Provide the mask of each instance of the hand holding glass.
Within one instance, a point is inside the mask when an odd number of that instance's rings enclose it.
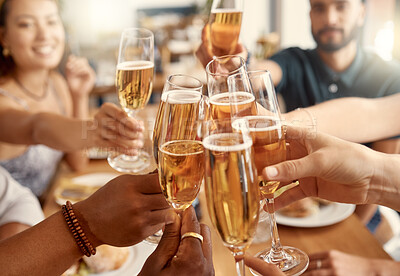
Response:
[[[240,33],[243,10],[243,0],[213,0],[209,21],[209,33],[211,53],[215,56],[232,55],[236,49],[238,42]]]
[[[150,98],[153,86],[154,68],[154,37],[151,31],[141,28],[132,28],[124,30],[121,37],[116,74],[116,85],[119,101],[124,111],[131,117],[135,116],[137,110],[144,108]],[[121,172],[130,172],[135,173],[140,171],[149,166],[150,162],[148,153],[142,150],[135,156],[131,156],[123,154],[113,153],[108,156],[108,161],[111,167]]]
[[[276,265],[287,275],[299,275],[305,271],[308,266],[309,260],[307,255],[302,251],[296,248],[281,245],[275,218],[274,205],[274,193],[280,183],[276,181],[266,181],[262,179],[262,170],[266,167],[286,160],[286,146],[285,135],[276,98],[274,87],[270,75],[268,71],[255,71],[244,74],[231,75],[228,79],[230,89],[232,121],[235,127],[236,119],[241,122],[243,118],[242,110],[238,109],[238,105],[233,104],[237,99],[243,97],[241,93],[248,93],[254,96],[257,109],[257,115],[245,115],[244,118],[248,123],[253,143],[254,157],[259,177],[259,185],[261,192],[265,199],[270,220],[271,248],[258,253],[257,256],[265,261]],[[258,275],[256,272],[252,271],[253,274]]]

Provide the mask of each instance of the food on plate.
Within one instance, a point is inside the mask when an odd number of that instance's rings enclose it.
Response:
[[[323,206],[325,206],[331,204],[332,202],[328,200],[315,197],[313,197],[314,200],[319,203],[320,207]]]
[[[308,197],[310,198],[305,198],[292,203],[281,209],[278,212],[282,215],[290,217],[295,217],[299,218],[306,217],[313,215],[319,212],[321,207],[322,208],[332,203],[331,201],[326,200],[314,197]]]
[[[85,276],[91,274],[97,274],[112,271],[121,268],[128,259],[131,252],[129,248],[125,247],[115,247],[107,245],[102,245],[96,248],[97,252],[96,254],[89,257],[84,256],[80,261],[72,266],[65,272],[64,272],[63,276]]]
[[[55,193],[55,197],[57,201],[63,204],[68,200],[74,203],[85,199],[98,190],[104,183],[100,185],[83,185],[79,183],[75,183],[69,179],[62,179],[60,186],[56,189]]]
[[[123,248],[115,247],[107,245],[102,245],[96,248],[97,252],[96,255],[89,257],[84,256],[83,259],[86,264],[91,272],[96,273],[100,273],[108,271],[113,270],[119,269],[126,261],[130,253],[129,248]]]
[[[284,215],[290,217],[306,217],[315,214],[320,211],[319,210],[319,206],[317,202],[311,198],[306,198],[299,200],[292,203],[286,206],[278,211],[281,215]]]

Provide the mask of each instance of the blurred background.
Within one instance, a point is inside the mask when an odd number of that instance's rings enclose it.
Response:
[[[153,31],[155,35],[156,49],[155,57],[156,61],[156,77],[154,85],[152,102],[158,102],[157,98],[167,75],[171,73],[186,73],[197,77],[205,82],[205,73],[193,54],[200,42],[202,28],[207,21],[212,0],[190,0],[186,1],[172,0],[165,0],[161,1],[153,0],[140,1],[134,0],[61,0],[61,12],[65,23],[68,36],[68,46],[71,53],[88,57],[97,74],[97,84],[94,93],[104,95],[113,91],[116,60],[120,35],[123,29],[127,27],[144,27]],[[260,59],[267,58],[279,49],[294,46],[305,48],[313,48],[315,44],[310,33],[309,6],[309,0],[247,0],[245,3],[240,40],[247,47],[254,57]],[[367,22],[364,29],[362,40],[362,44],[376,52],[386,60],[395,59],[400,59],[400,0],[367,0]]]

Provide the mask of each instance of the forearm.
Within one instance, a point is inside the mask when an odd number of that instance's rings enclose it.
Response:
[[[400,115],[400,110],[397,108],[400,101],[400,93],[392,96],[376,99],[354,98],[342,98],[329,101],[313,106],[306,108],[307,111],[299,109],[284,115],[287,121],[310,122],[310,114],[315,118],[317,130],[333,135],[346,140],[361,143],[379,140],[400,134],[400,124],[397,123],[397,119]]]
[[[67,163],[73,170],[78,171],[84,169],[87,165],[89,160],[86,154],[86,150],[77,150],[79,151],[70,152],[66,154],[65,159]],[[89,116],[89,97],[85,94],[80,97],[76,97],[72,99],[73,105],[73,117],[80,119],[87,120]]]
[[[249,70],[252,71],[263,70],[267,70],[271,73],[271,77],[274,84],[276,86],[279,84],[282,78],[282,70],[280,66],[275,62],[271,60],[258,60],[256,61],[252,61],[249,65]]]
[[[77,260],[82,256],[79,248],[76,244],[60,211],[39,224],[23,232],[1,242],[0,243],[0,275],[60,275]]]
[[[29,228],[30,226],[26,224],[23,224],[15,222],[11,222],[0,226],[0,241],[10,237],[23,231]]]
[[[33,128],[32,136],[33,144],[43,144],[55,149],[61,150],[65,152],[71,152],[83,149],[91,146],[90,131],[93,125],[92,121],[83,121],[83,120],[65,117],[48,113],[39,113],[34,116],[33,123]]]
[[[73,106],[73,117],[75,118],[84,119],[88,119],[89,115],[89,99],[88,95],[81,95],[83,96],[73,98],[72,100]]]

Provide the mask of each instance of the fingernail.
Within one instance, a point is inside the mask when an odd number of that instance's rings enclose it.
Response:
[[[168,212],[165,219],[165,224],[167,225],[175,223],[176,218],[176,214],[172,211],[173,212]]]
[[[274,167],[267,167],[265,170],[266,173],[268,177],[276,177],[278,174],[278,170]]]

